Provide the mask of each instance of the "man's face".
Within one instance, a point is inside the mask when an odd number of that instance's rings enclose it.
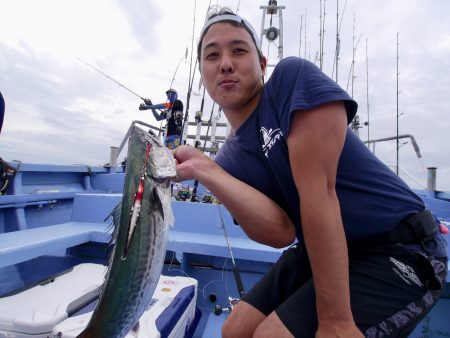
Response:
[[[204,36],[202,42],[200,61],[200,68],[204,84],[210,96],[221,106],[225,113],[232,111],[238,111],[244,113],[250,113],[256,106],[263,83],[262,79],[266,66],[265,59],[261,62],[255,45],[251,36],[245,28],[234,26],[227,22],[220,22],[212,25]]]

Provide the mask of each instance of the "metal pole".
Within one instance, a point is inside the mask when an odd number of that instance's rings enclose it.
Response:
[[[397,137],[396,144],[396,174],[399,175],[399,137],[398,139],[399,133],[399,73],[398,69],[399,65],[399,56],[398,52],[399,48],[399,33],[397,33],[397,57],[396,61],[397,65],[396,84],[396,92],[397,90],[396,97],[396,111],[397,129],[396,133]]]
[[[336,76],[336,83],[338,83],[338,68],[339,50],[339,26],[339,1],[337,0],[336,7],[336,45],[335,58]]]
[[[115,168],[117,166],[118,152],[118,147],[112,146],[110,148],[110,166],[111,168]]]
[[[285,7],[281,6],[279,8],[278,6],[279,12],[279,43],[278,52],[279,60],[282,60],[283,58],[283,24],[282,9]]]
[[[434,192],[436,191],[436,174],[437,168],[435,167],[428,167],[427,169],[428,173],[427,178],[427,190]]]
[[[409,134],[404,134],[396,136],[383,138],[382,138],[365,141],[363,142],[370,145],[371,142],[374,146],[375,144],[375,143],[387,141],[396,139],[398,140],[404,138],[409,138],[416,154],[419,159],[422,158],[419,147],[413,135]]]
[[[366,90],[367,118],[367,139],[369,142],[370,138],[370,120],[369,107],[370,109],[369,100],[369,77],[368,50],[368,38],[366,38]]]

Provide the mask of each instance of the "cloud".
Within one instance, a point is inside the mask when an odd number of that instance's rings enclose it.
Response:
[[[197,37],[203,23],[209,1],[155,1],[133,0],[129,1],[47,0],[3,0],[0,15],[0,89],[5,97],[7,110],[0,140],[0,157],[38,162],[103,164],[109,160],[109,146],[120,144],[131,121],[140,120],[158,125],[150,112],[138,111],[140,98],[74,58],[79,57],[110,76],[138,95],[162,102],[165,98],[164,92],[171,85],[177,89],[186,106],[189,76],[195,73],[194,88],[196,91],[199,75],[190,59],[195,60]],[[450,65],[450,25],[447,20],[450,4],[447,0],[435,0],[432,5],[419,0],[405,1],[348,0],[340,32],[341,48],[339,67],[339,84],[346,89],[352,63],[353,39],[361,38],[355,57],[355,74],[353,93],[358,102],[361,122],[367,121],[366,38],[368,47],[370,138],[393,137],[396,132],[396,47],[396,36],[399,31],[399,90],[400,134],[414,134],[424,159],[418,160],[410,143],[400,147],[400,162],[403,168],[426,182],[425,166],[438,166],[438,188],[450,190],[450,158],[447,145],[450,141],[447,124],[449,100],[447,92],[450,82],[446,72]],[[284,56],[298,55],[300,40],[304,54],[304,29],[300,38],[300,20],[306,21],[307,57],[314,57],[319,48],[319,3],[314,0],[302,1],[287,0],[277,2],[284,6]],[[332,77],[336,35],[336,3],[327,1],[325,30],[324,71]],[[239,14],[249,19],[259,34],[261,26],[261,0],[240,1]],[[395,141],[377,144],[375,153],[388,163],[396,163]],[[191,116],[200,108],[201,96],[191,96],[189,111]],[[265,43],[262,50],[276,62],[277,46]],[[207,98],[203,115],[208,117],[213,103]],[[235,10],[238,0],[220,1]],[[367,126],[360,130],[361,139],[367,138]],[[187,60],[183,60],[187,47],[189,51]],[[344,2],[340,2],[340,18]],[[355,35],[352,27],[355,14]],[[197,7],[194,15],[194,2]]]

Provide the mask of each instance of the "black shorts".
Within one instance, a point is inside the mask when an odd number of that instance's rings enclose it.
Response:
[[[349,267],[351,304],[353,316],[358,327],[367,337],[395,337],[411,332],[438,299],[447,274],[447,258],[428,257],[410,250],[401,244],[378,245],[349,248]],[[296,338],[307,337],[314,338],[317,328],[317,319],[314,288],[311,276],[311,270],[306,251],[302,245],[296,245],[285,251],[269,272],[264,276],[243,299],[266,315],[274,311],[289,330]],[[328,286],[333,289],[333,283],[331,279]]]

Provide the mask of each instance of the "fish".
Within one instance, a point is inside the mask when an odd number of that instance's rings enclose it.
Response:
[[[171,193],[170,180],[176,176],[176,164],[171,152],[151,130],[147,132],[135,125],[129,137],[123,196],[121,203],[111,212],[114,229],[112,237],[114,246],[99,299],[89,322],[77,338],[123,338],[130,332],[139,330],[139,319],[150,304],[160,276],[164,262],[169,229],[174,222],[174,218],[171,207]]]

